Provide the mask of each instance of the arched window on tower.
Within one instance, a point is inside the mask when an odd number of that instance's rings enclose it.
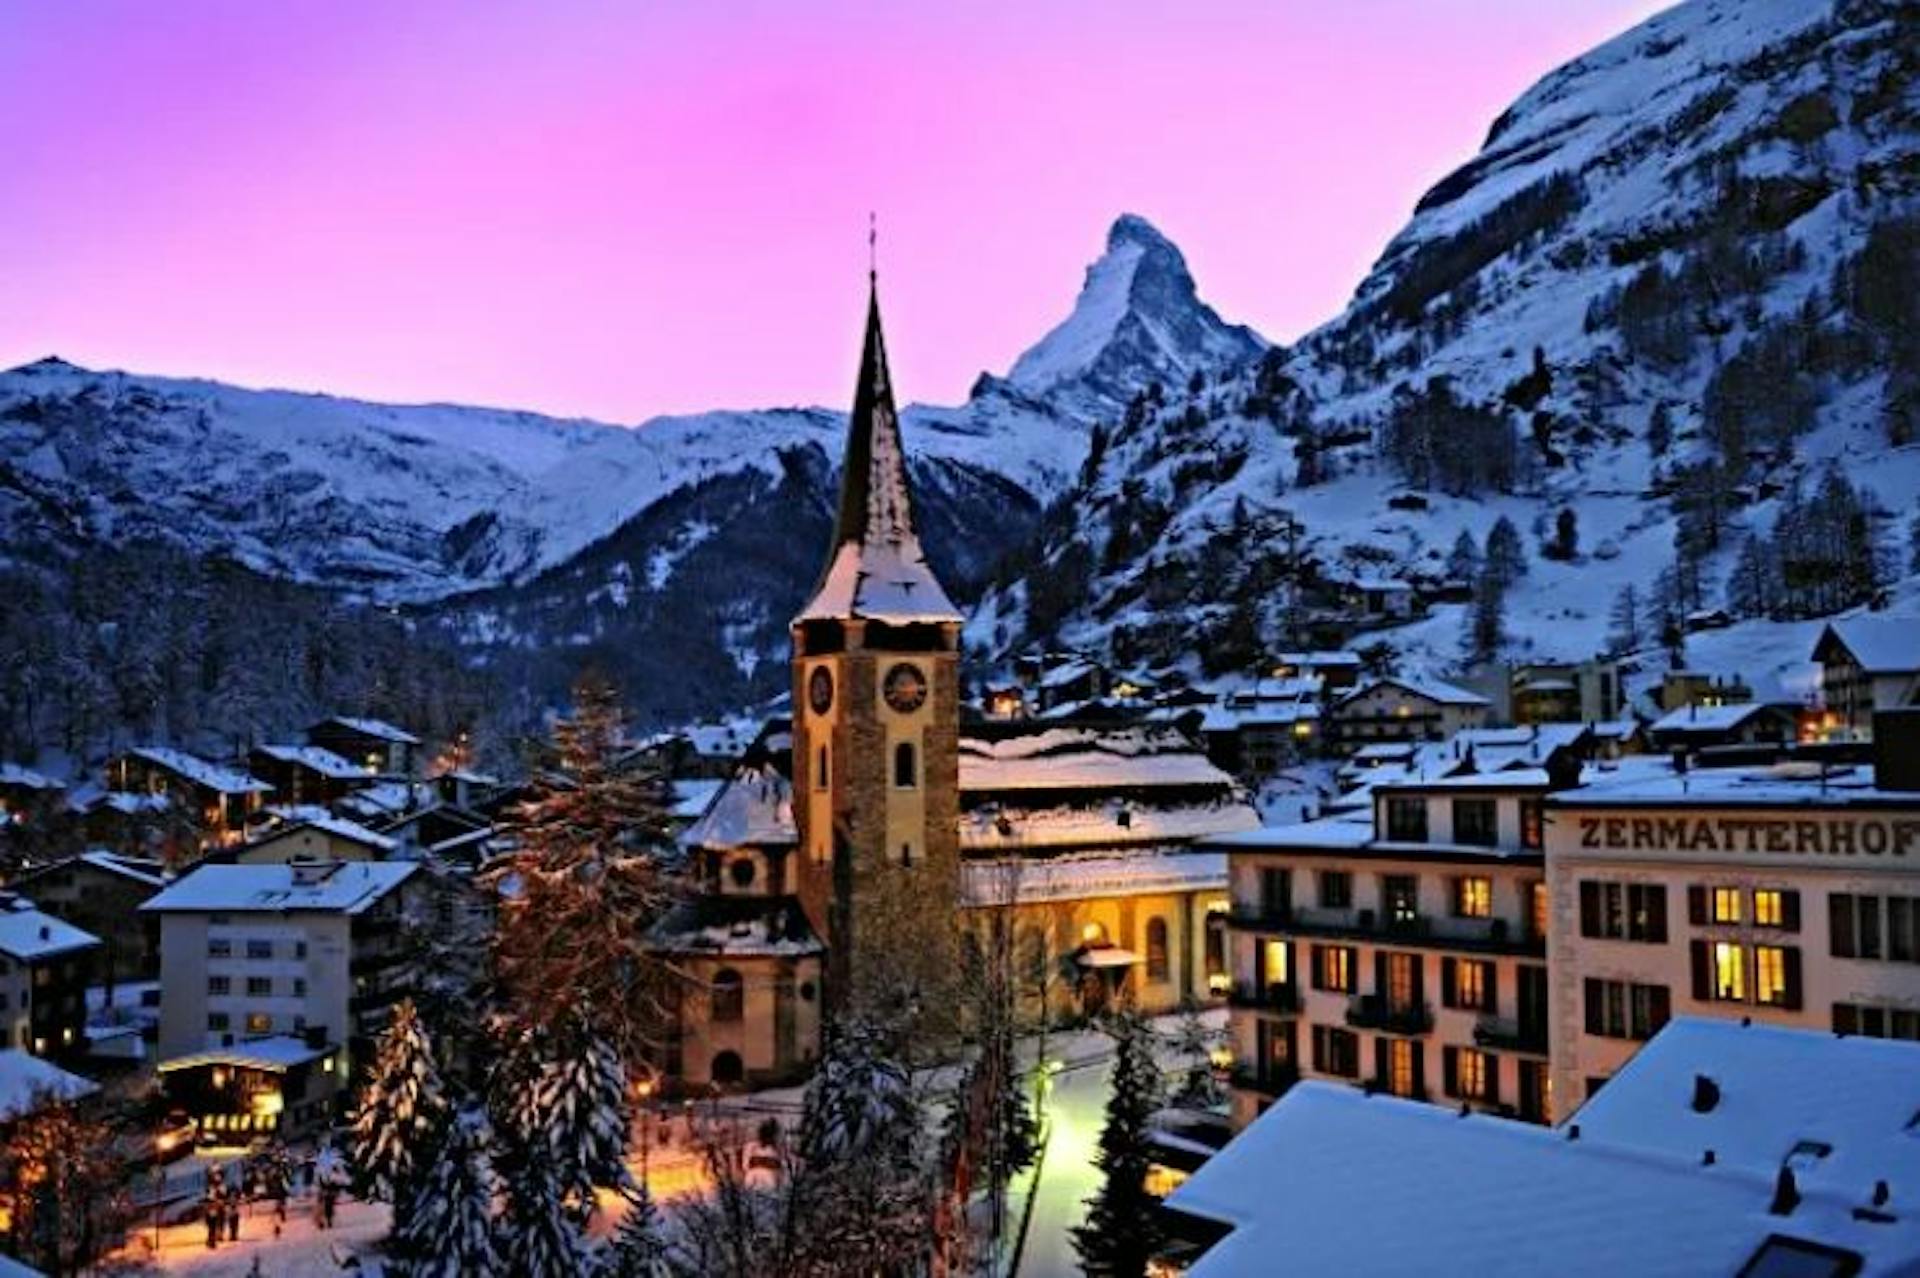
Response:
[[[829,747],[823,743],[817,749],[813,781],[815,790],[827,790],[830,785],[830,762]]]
[[[910,789],[917,787],[917,752],[911,743],[902,742],[896,745],[894,752],[894,784],[896,788]]]
[[[1146,973],[1148,981],[1163,982],[1168,979],[1169,967],[1168,925],[1163,917],[1154,917],[1148,921],[1146,929]]]
[[[730,968],[722,968],[715,972],[711,986],[711,1021],[716,1022],[738,1022],[743,1018],[744,1004],[743,980],[739,972]]]

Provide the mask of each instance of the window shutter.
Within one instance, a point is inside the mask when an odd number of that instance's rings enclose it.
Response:
[[[1843,893],[1829,893],[1830,953],[1835,957],[1851,958],[1855,956],[1853,896]]]
[[[1443,1092],[1448,1097],[1455,1097],[1459,1095],[1458,1074],[1458,1047],[1448,1045],[1443,1048]]]
[[[1385,1003],[1389,990],[1388,957],[1386,950],[1376,950],[1374,954],[1374,986],[1373,993]]]
[[[1498,969],[1496,964],[1490,961],[1483,961],[1481,965],[1483,998],[1482,1009],[1488,1016],[1497,1015],[1499,1011],[1498,982]]]
[[[1583,937],[1596,937],[1600,935],[1600,883],[1593,881],[1582,880],[1579,885],[1580,911],[1580,932]]]
[[[1411,1042],[1410,1048],[1412,1060],[1413,1090],[1416,1097],[1424,1099],[1426,1092],[1426,1083],[1424,1071],[1425,1050],[1423,1044],[1416,1040]]]
[[[1323,946],[1313,945],[1310,949],[1310,978],[1312,987],[1318,991],[1326,988],[1325,959],[1326,955]]]
[[[1782,900],[1782,928],[1787,931],[1798,932],[1801,926],[1800,905],[1800,896],[1798,890],[1783,890],[1781,894]]]
[[[1317,1073],[1327,1073],[1325,1045],[1326,1041],[1326,1026],[1314,1025],[1311,1031],[1312,1066]]]
[[[1706,888],[1702,885],[1690,885],[1687,889],[1689,923],[1695,926],[1704,925],[1707,921],[1706,898]]]
[[[1424,983],[1425,955],[1416,951],[1410,958],[1412,980],[1411,985],[1413,1006],[1417,1008],[1425,1005],[1426,997]]]
[[[1457,1007],[1457,960],[1452,957],[1443,957],[1441,963],[1441,994],[1443,1006],[1449,1008]]]
[[[1500,1058],[1490,1053],[1484,1055],[1485,1099],[1489,1104],[1496,1105],[1500,1102]]]
[[[1707,941],[1697,939],[1690,942],[1690,952],[1692,995],[1696,1001],[1706,1002],[1711,1000],[1711,982]]]
[[[1803,1007],[1801,951],[1797,946],[1783,948],[1783,965],[1784,985],[1782,1006],[1789,1010],[1799,1010]]]
[[[1648,987],[1650,1030],[1655,1033],[1671,1019],[1670,992],[1667,986],[1660,985]]]
[[[1666,889],[1664,885],[1651,885],[1643,889],[1647,895],[1648,934],[1645,939],[1651,942],[1664,944],[1668,938],[1667,926]]]
[[[1375,1081],[1380,1090],[1388,1090],[1391,1074],[1389,1064],[1389,1045],[1387,1037],[1379,1036],[1374,1039],[1375,1053]]]
[[[1589,1035],[1604,1036],[1604,1016],[1603,1012],[1604,986],[1600,979],[1588,977],[1584,982],[1585,1030]]]

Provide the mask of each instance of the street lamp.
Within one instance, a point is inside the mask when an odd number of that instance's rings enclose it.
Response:
[[[647,1108],[647,1103],[656,1088],[651,1076],[636,1081],[633,1088],[641,1127],[642,1182],[651,1193],[650,1178],[651,1116]]]

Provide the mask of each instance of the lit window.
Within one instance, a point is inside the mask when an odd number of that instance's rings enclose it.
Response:
[[[1745,1001],[1745,958],[1743,947],[1736,943],[1716,942],[1713,947],[1713,998],[1719,1001]]]
[[[1461,961],[1456,964],[1455,1003],[1459,1008],[1471,1010],[1484,1008],[1487,1003],[1487,993],[1489,965],[1478,961]]]
[[[1416,1094],[1415,1075],[1415,1042],[1405,1039],[1391,1039],[1389,1047],[1389,1089],[1393,1095],[1401,1097],[1412,1097]]]
[[[1263,961],[1262,965],[1263,983],[1267,987],[1287,985],[1290,979],[1289,949],[1285,941],[1270,939],[1263,944]]]
[[[1471,1099],[1484,1099],[1487,1094],[1488,1061],[1485,1053],[1478,1050],[1464,1048],[1459,1050],[1456,1065],[1457,1075],[1456,1079],[1457,1093],[1461,1097]]]
[[[1521,833],[1522,846],[1531,849],[1539,849],[1544,846],[1543,805],[1539,800],[1522,800],[1520,805]]]
[[[1490,878],[1471,876],[1455,879],[1455,916],[1466,918],[1490,918],[1492,913],[1492,886]]]
[[[273,1024],[271,1015],[267,1013],[255,1012],[248,1015],[246,1019],[246,1032],[250,1034],[267,1034],[272,1032]]]
[[[1757,926],[1768,927],[1783,927],[1785,917],[1783,893],[1779,890],[1763,890],[1754,891],[1754,922]]]
[[[1789,1000],[1786,950],[1776,946],[1756,946],[1755,951],[1756,1002],[1768,1005],[1785,1005]]]
[[[1716,924],[1738,924],[1741,920],[1741,889],[1734,887],[1720,887],[1713,889],[1711,921]]]

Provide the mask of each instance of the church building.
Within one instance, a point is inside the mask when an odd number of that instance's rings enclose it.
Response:
[[[665,1069],[682,1086],[771,1084],[804,1075],[818,1055],[821,1027],[835,1014],[913,1021],[936,1036],[959,1023],[965,975],[997,918],[1011,942],[1015,981],[1029,1015],[1059,1019],[1129,1000],[1153,1013],[1225,994],[1225,857],[1191,850],[1194,839],[1257,826],[1254,809],[1196,744],[1168,726],[971,722],[963,728],[959,651],[963,619],[931,567],[918,532],[875,290],[871,295],[831,546],[820,581],[792,624],[793,719],[771,725],[682,840],[704,890],[655,929],[655,944],[683,975],[679,1026]]]

